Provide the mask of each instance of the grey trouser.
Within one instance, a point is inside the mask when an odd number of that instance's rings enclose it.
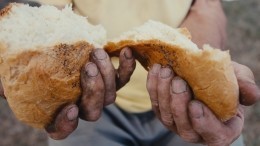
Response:
[[[144,113],[136,114],[130,114],[123,111],[113,104],[105,108],[100,119],[96,122],[88,122],[80,120],[78,127],[69,137],[64,140],[58,141],[49,139],[49,146],[200,146],[197,144],[190,144],[182,140],[175,134],[166,129],[161,123],[155,116],[152,111]],[[237,142],[241,143],[233,146],[243,146],[242,138]]]

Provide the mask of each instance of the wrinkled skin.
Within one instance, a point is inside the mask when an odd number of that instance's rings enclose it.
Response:
[[[102,49],[95,49],[91,54],[91,61],[84,66],[81,71],[81,79],[82,95],[78,104],[74,104],[68,105],[61,110],[52,124],[46,127],[46,131],[51,138],[56,139],[64,139],[74,131],[77,127],[79,118],[88,121],[96,121],[100,116],[104,106],[114,103],[116,96],[116,91],[125,85],[129,81],[132,74],[135,68],[136,64],[135,59],[132,55],[132,51],[128,48],[124,48],[120,54],[119,61],[120,65],[119,65],[118,69],[115,69],[107,53]],[[0,80],[0,96],[4,97],[4,91]]]
[[[174,73],[170,68],[164,67],[156,63],[151,69],[148,74],[147,84],[147,88],[150,95],[151,100],[153,109],[156,115],[165,126],[166,127],[176,133],[182,138],[186,141],[193,143],[201,143],[206,144],[210,146],[223,146],[228,145],[238,138],[242,131],[243,126],[244,122],[244,112],[242,104],[239,106],[237,110],[238,111],[237,115],[228,121],[224,123],[218,120],[214,114],[203,103],[196,100],[192,97],[192,93],[187,83],[182,79],[174,74]],[[258,100],[260,96],[260,92],[259,87],[255,84],[253,75],[251,71],[248,67],[242,65],[234,62],[233,64],[236,71],[236,75],[238,82],[240,90],[240,98],[242,98],[251,101],[246,103],[248,106],[248,103],[252,104]],[[250,94],[243,94],[245,93],[252,93]]]
[[[136,63],[131,51],[129,48],[125,48],[120,52],[119,62],[120,64],[117,70],[114,68],[107,53],[102,49],[95,49],[91,55],[91,61],[84,66],[81,71],[81,85],[83,92],[78,105],[69,105],[63,108],[56,118],[53,124],[47,127],[46,130],[50,137],[54,139],[64,139],[76,129],[78,124],[78,119],[80,118],[87,121],[96,121],[101,115],[104,106],[114,103],[116,96],[116,91],[125,85],[129,81],[132,74],[135,68]]]

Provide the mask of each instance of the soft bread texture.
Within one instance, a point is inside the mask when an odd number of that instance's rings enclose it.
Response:
[[[82,66],[89,61],[89,54],[94,48],[103,46],[106,40],[106,32],[102,26],[94,26],[88,23],[85,17],[82,17],[73,13],[71,6],[67,6],[63,11],[51,6],[31,7],[27,5],[13,3],[8,6],[0,12],[0,75],[6,98],[12,110],[18,119],[36,128],[43,128],[50,124],[60,109],[67,104],[76,103],[81,94],[80,81],[80,71]]]
[[[231,62],[230,56],[228,51],[222,51],[218,49],[212,49],[209,45],[205,45],[203,49],[199,49],[190,39],[190,35],[187,29],[184,28],[180,29],[174,29],[161,23],[153,21],[148,21],[147,23],[130,31],[125,33],[117,39],[107,43],[105,50],[112,56],[119,56],[120,50],[123,48],[127,47],[131,48],[138,61],[148,70],[153,64],[158,63],[164,66],[168,65],[172,67],[176,74],[186,80],[192,89],[196,98],[206,104],[215,114],[220,120],[225,121],[231,118],[237,113],[238,99],[238,85]]]

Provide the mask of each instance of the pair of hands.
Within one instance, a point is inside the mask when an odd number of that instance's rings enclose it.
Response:
[[[224,145],[232,143],[240,134],[243,127],[244,119],[242,104],[238,109],[238,114],[230,120],[224,123],[218,120],[212,112],[202,103],[196,100],[192,97],[192,93],[187,83],[175,74],[171,68],[163,67],[158,64],[155,64],[148,73],[147,83],[147,87],[151,100],[153,109],[156,115],[167,128],[181,136],[185,141],[196,143],[202,143],[210,145]],[[89,121],[95,121],[100,117],[103,107],[114,102],[117,90],[128,82],[135,67],[135,61],[129,48],[126,48],[121,51],[120,58],[120,67],[116,70],[111,63],[109,57],[104,50],[100,49],[95,50],[92,54],[92,62],[85,65],[82,69],[81,83],[83,90],[81,100],[78,105],[69,105],[62,110],[53,124],[46,128],[46,130],[51,138],[56,139],[64,139],[77,128],[78,120],[80,118]],[[240,103],[246,105],[250,105],[256,102],[260,96],[260,90],[254,82],[254,78],[251,70],[247,67],[234,62],[235,73],[237,77],[240,90]],[[86,84],[87,82],[91,82],[91,84]]]
[[[192,97],[192,93],[187,83],[175,74],[171,68],[163,67],[158,64],[155,64],[148,73],[147,83],[147,87],[151,100],[153,109],[156,115],[166,127],[180,135],[184,140],[195,143],[204,143],[210,145],[224,145],[232,143],[240,134],[243,126],[244,118],[242,105],[238,109],[238,114],[230,120],[225,123],[220,122],[210,110],[202,103],[196,100]],[[135,60],[130,49],[126,48],[121,51],[120,58],[120,65],[118,69],[115,69],[112,64],[109,57],[103,49],[96,49],[91,55],[91,62],[86,64],[82,69],[81,74],[81,83],[83,91],[80,102],[76,105],[69,105],[63,108],[56,118],[53,124],[49,125],[46,130],[50,137],[54,139],[64,139],[77,128],[78,120],[80,118],[89,121],[95,121],[100,117],[103,107],[114,102],[116,95],[116,91],[127,83],[135,68]],[[240,90],[240,103],[246,105],[250,105],[259,100],[260,95],[260,91],[254,81],[254,77],[250,69],[247,67],[234,62],[233,63]],[[0,87],[0,94],[3,95],[3,89]]]

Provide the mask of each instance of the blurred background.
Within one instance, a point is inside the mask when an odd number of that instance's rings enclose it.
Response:
[[[239,0],[241,1],[229,2],[224,2],[223,5],[228,18],[228,37],[227,48],[230,50],[233,60],[250,67],[254,73],[256,80],[258,85],[260,85],[260,0]],[[44,131],[33,129],[17,121],[13,114],[9,108],[7,103],[4,99],[0,98],[0,146],[47,146],[47,137]],[[245,125],[243,131],[244,141],[246,146],[260,146],[260,101],[258,103],[250,107],[245,107],[246,111]],[[0,9],[4,7],[8,2],[7,0],[0,0]],[[38,5],[32,2],[31,5]],[[18,0],[8,0],[13,2]]]

